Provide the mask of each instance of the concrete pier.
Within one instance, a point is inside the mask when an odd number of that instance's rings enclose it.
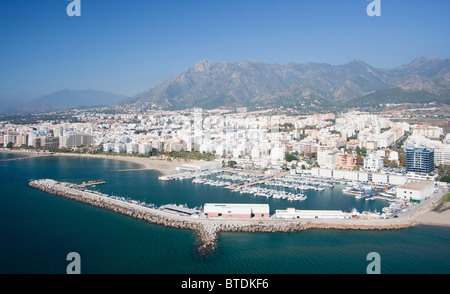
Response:
[[[77,185],[48,179],[42,180],[34,180],[29,182],[30,186],[46,192],[67,198],[86,203],[126,215],[152,223],[168,227],[193,230],[197,233],[198,241],[197,248],[199,253],[206,254],[216,249],[218,235],[222,232],[296,232],[312,228],[321,229],[345,229],[368,230],[388,230],[408,228],[417,224],[411,216],[389,219],[294,219],[290,220],[270,218],[271,219],[226,219],[208,218],[200,216],[179,215],[175,213],[148,207],[112,198],[104,195],[100,195],[93,191],[79,189]]]

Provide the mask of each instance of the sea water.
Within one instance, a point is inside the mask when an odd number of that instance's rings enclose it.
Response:
[[[272,199],[233,192],[223,188],[193,183],[189,180],[165,182],[158,181],[158,172],[149,171],[109,172],[117,169],[137,168],[137,164],[116,160],[94,158],[54,156],[0,162],[0,273],[65,273],[68,262],[65,258],[69,252],[78,252],[81,258],[81,273],[93,273],[228,274],[247,274],[366,273],[367,262],[366,257],[369,252],[378,252],[381,257],[381,273],[450,273],[450,228],[423,226],[400,230],[387,231],[311,230],[293,233],[259,233],[225,232],[220,235],[217,250],[206,257],[197,254],[195,248],[195,232],[184,229],[167,228],[40,191],[28,186],[28,179],[51,178],[57,180],[78,183],[85,181],[102,179],[107,183],[94,188],[111,195],[117,195],[160,205],[171,203],[176,204],[185,204],[192,208],[210,202],[247,203],[269,203],[272,213],[277,209],[293,207],[300,209],[336,209],[349,211],[353,208],[360,210],[380,211],[388,202],[380,200],[365,201],[343,194],[340,186],[322,191],[305,191],[309,198],[304,201],[289,201],[281,199]]]

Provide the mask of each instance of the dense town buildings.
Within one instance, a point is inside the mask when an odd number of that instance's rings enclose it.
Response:
[[[0,125],[0,145],[7,146],[47,149],[76,150],[146,155],[174,152],[194,152],[200,154],[209,154],[223,162],[234,161],[240,166],[261,169],[279,169],[288,162],[291,169],[300,167],[307,168],[312,166],[329,169],[379,171],[383,169],[386,161],[400,165],[399,152],[389,149],[402,139],[404,142],[402,151],[408,155],[407,150],[421,148],[427,148],[433,151],[433,160],[428,156],[427,167],[423,169],[415,168],[416,172],[431,173],[435,166],[450,165],[450,137],[445,135],[442,128],[397,122],[373,113],[353,112],[336,115],[332,113],[303,116],[273,115],[266,111],[248,112],[244,108],[236,112],[218,110],[211,111],[195,108],[191,110],[177,111],[155,111],[143,114],[112,114],[84,112],[77,113],[79,122],[41,122],[34,124],[17,125],[4,122]],[[403,164],[411,170],[411,153]],[[286,161],[288,154],[295,156]]]

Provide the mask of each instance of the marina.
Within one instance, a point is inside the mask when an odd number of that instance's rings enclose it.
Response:
[[[376,244],[388,244],[394,238],[399,244],[417,242],[417,232],[421,230],[427,233],[437,227],[415,225],[414,218],[410,219],[407,213],[397,206],[398,216],[390,219],[369,219],[361,212],[368,209],[381,211],[379,200],[373,201],[358,200],[353,197],[342,194],[343,185],[337,183],[323,191],[305,190],[309,198],[305,201],[289,201],[236,193],[226,188],[192,183],[192,179],[171,181],[167,183],[158,181],[158,174],[144,172],[118,173],[104,173],[108,170],[134,168],[134,165],[94,159],[80,161],[70,157],[54,157],[43,166],[41,160],[23,161],[39,169],[24,169],[22,165],[10,164],[3,169],[4,184],[7,190],[3,199],[11,199],[11,204],[7,203],[3,206],[4,229],[12,239],[15,232],[22,227],[37,225],[31,228],[44,251],[49,246],[45,242],[49,236],[48,228],[53,228],[51,233],[66,239],[68,229],[76,235],[72,241],[85,240],[81,243],[92,252],[104,256],[102,247],[106,248],[111,244],[118,244],[111,248],[118,257],[125,256],[124,262],[114,267],[114,272],[180,272],[180,265],[169,267],[164,262],[175,264],[181,260],[182,264],[192,262],[192,253],[207,254],[219,246],[219,254],[213,254],[208,263],[196,262],[197,271],[217,272],[217,268],[232,254],[255,261],[246,271],[259,272],[260,259],[268,266],[277,265],[279,258],[292,258],[298,265],[288,269],[293,273],[299,273],[299,267],[304,267],[303,258],[296,258],[298,251],[285,252],[286,244],[304,244],[322,242],[333,242],[326,250],[336,250],[335,254],[341,256],[346,254],[338,245],[342,240],[368,242],[361,252],[367,252]],[[186,203],[191,209],[209,202],[227,203],[269,203],[271,210],[271,217],[267,219],[249,219],[207,218],[159,208],[167,204],[182,206]],[[33,189],[22,187],[29,184],[28,179],[37,179],[54,178],[58,183],[68,182],[84,192],[51,190],[42,187],[49,195],[43,195],[39,188]],[[293,206],[306,217],[277,219],[276,210],[286,210]],[[25,254],[22,264],[25,270],[33,256],[24,243],[20,254],[14,254],[10,261],[17,262]],[[326,210],[340,210],[348,218],[353,205],[358,211],[351,218],[337,219],[326,219]],[[111,263],[98,261],[99,268],[89,268],[85,262],[85,272],[110,272]],[[253,176],[243,174],[224,172],[208,176],[227,181],[232,175],[247,179]],[[80,183],[102,178],[107,184],[94,187],[79,188]],[[14,224],[5,221],[13,216],[8,213],[19,208],[19,203],[24,215],[32,216],[14,218]],[[69,165],[63,163],[75,161],[82,165],[78,171],[72,167],[64,173],[56,167]],[[19,236],[3,246],[11,252],[22,244]],[[255,255],[255,246],[263,251],[273,247],[274,255]],[[142,261],[141,256],[149,256],[150,261],[137,270],[134,265]],[[82,202],[123,216],[106,213],[75,202]],[[286,264],[281,264],[269,272],[286,272]],[[60,255],[56,255],[53,272],[59,272],[58,262]],[[131,252],[140,248],[139,256],[124,253],[124,248]],[[11,173],[17,174],[21,181],[11,181]],[[429,248],[429,244],[423,243],[419,249]],[[397,261],[401,269],[405,261],[401,259]],[[37,266],[29,272],[42,272]],[[317,252],[319,256],[323,255],[321,245]],[[154,260],[158,260],[160,265],[156,270]],[[64,197],[72,200],[60,200],[53,197]],[[181,271],[187,271],[191,268],[181,266]],[[130,259],[134,261],[133,266],[127,267]],[[337,217],[343,214],[337,212],[330,216]],[[428,242],[431,236],[427,235],[423,242]],[[406,208],[420,208],[418,204]],[[50,254],[45,258],[52,259],[54,255]],[[136,246],[137,239],[143,246]],[[230,269],[236,262],[229,262]],[[128,218],[135,218],[142,221],[133,221]],[[61,220],[68,225],[60,226]],[[18,196],[16,192],[21,189],[22,193]],[[103,233],[96,238],[100,229]],[[216,264],[217,258],[224,258]],[[5,271],[12,268],[5,265]],[[266,175],[258,175],[261,180]],[[281,232],[300,232],[286,234]],[[435,236],[441,240],[443,236]],[[318,210],[325,210],[316,214]],[[313,261],[318,262],[314,256]]]
[[[406,203],[402,200],[396,199],[396,187],[392,185],[378,185],[371,183],[347,180],[343,179],[336,179],[310,175],[293,175],[286,173],[280,173],[270,176],[244,171],[232,172],[225,170],[217,170],[213,171],[193,172],[171,176],[171,180],[180,180],[191,179],[193,184],[199,184],[225,188],[230,190],[234,193],[258,197],[291,201],[304,201],[308,199],[306,191],[322,192],[328,189],[333,189],[337,186],[344,187],[341,193],[352,196],[359,200],[372,201],[377,199],[391,202],[391,205],[384,207],[382,211],[378,212],[380,218],[386,218],[393,217],[398,214],[397,206],[408,207],[412,203]],[[369,211],[361,211],[361,213],[369,214]]]
[[[305,210],[300,211],[297,218],[294,213],[293,219],[276,214],[262,218],[249,216],[244,219],[237,218],[207,217],[200,208],[190,208],[184,205],[169,204],[158,207],[153,204],[135,200],[129,197],[123,197],[110,195],[97,191],[90,190],[75,184],[64,182],[59,182],[51,179],[29,180],[30,186],[49,193],[86,203],[153,223],[170,227],[191,229],[197,232],[199,241],[198,250],[202,255],[215,250],[218,233],[229,231],[254,232],[294,232],[312,228],[331,229],[337,229],[378,230],[385,229],[389,230],[407,228],[415,225],[414,221],[405,215],[412,212],[409,207],[394,204],[382,215],[375,213],[353,211],[348,213],[336,211]],[[235,204],[237,213],[242,210],[239,204]],[[422,204],[423,209],[428,208]],[[389,211],[394,209],[394,214]],[[293,210],[287,210],[288,214]],[[305,223],[304,217],[308,219]]]

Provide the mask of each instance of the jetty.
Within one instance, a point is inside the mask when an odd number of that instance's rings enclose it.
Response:
[[[83,187],[94,187],[98,185],[106,184],[106,182],[102,180],[90,180],[92,181],[84,182],[80,185],[78,186]]]
[[[264,183],[267,181],[269,181],[283,176],[287,174],[288,173],[279,173],[272,176],[264,177],[264,178],[249,182],[247,182],[235,184],[225,187],[227,189],[233,190],[236,189],[240,189],[258,184]]]
[[[113,170],[109,170],[105,172],[121,172],[138,171],[154,171],[154,169],[152,168],[135,168],[133,169],[125,169]]]
[[[20,157],[10,158],[4,159],[0,159],[0,162],[17,161],[24,160],[32,158],[43,157],[47,157],[51,155],[45,154],[27,154],[26,156]]]
[[[38,180],[30,180],[28,185],[42,191],[70,199],[90,204],[94,206],[113,211],[152,223],[174,228],[194,230],[197,234],[197,249],[200,254],[208,254],[216,249],[219,232],[296,232],[312,228],[325,229],[384,230],[405,229],[416,225],[412,212],[396,218],[388,219],[366,219],[362,218],[354,219],[278,219],[274,217],[245,219],[231,218],[209,218],[203,215],[195,213],[178,213],[172,206],[161,209],[153,205],[143,203],[127,198],[111,196],[79,187],[79,185],[65,182],[60,182],[50,179],[42,179]],[[421,212],[426,211],[430,206],[421,206]],[[191,212],[189,209],[182,212]]]

